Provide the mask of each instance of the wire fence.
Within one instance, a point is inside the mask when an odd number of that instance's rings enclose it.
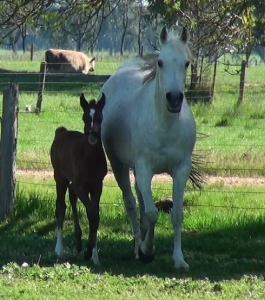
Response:
[[[240,173],[240,176],[265,176],[265,142],[262,137],[264,130],[262,122],[265,111],[265,101],[263,100],[265,92],[264,76],[265,68],[263,64],[254,64],[247,69],[244,101],[249,104],[244,108],[236,110],[233,103],[237,101],[239,85],[239,76],[233,76],[224,71],[224,63],[219,62],[218,66],[219,70],[215,85],[213,105],[217,105],[221,109],[213,110],[192,106],[198,126],[198,132],[205,134],[205,138],[198,136],[196,151],[202,152],[204,156],[208,156],[208,161],[204,168],[206,172],[214,175],[219,174],[227,176],[232,176]],[[78,99],[80,92],[85,90],[88,94],[96,96],[100,87],[103,82],[91,82],[91,75],[63,74],[49,74],[46,79],[43,104],[43,110],[40,117],[34,115],[34,109],[27,110],[26,106],[34,107],[36,103],[39,83],[39,70],[26,72],[6,71],[0,61],[0,91],[8,81],[19,81],[21,96],[19,115],[19,130],[18,151],[17,165],[23,169],[52,170],[49,158],[49,149],[53,136],[55,128],[65,121],[67,117],[75,116],[68,127],[72,125],[76,128],[82,129]],[[102,75],[112,74],[117,68],[121,61],[114,63],[100,63],[95,74]],[[234,195],[241,193],[248,195],[253,194],[265,194],[265,191],[238,191],[224,188],[223,190],[207,190],[206,193],[222,193]],[[34,183],[19,179],[17,183],[21,185],[38,186],[55,186],[47,183]],[[51,133],[41,136],[37,133],[42,128],[46,128]],[[239,64],[229,64],[230,71],[240,68]],[[231,206],[230,208],[246,209],[246,210],[254,208]],[[171,193],[171,189],[159,187],[158,189]],[[117,188],[117,186],[105,184],[105,188]],[[50,120],[52,124],[46,124],[51,114],[55,115]],[[30,126],[29,121],[37,128],[29,130]],[[230,161],[228,167],[225,162],[230,154]],[[228,208],[225,206],[211,205],[217,208]],[[191,206],[203,207],[204,205],[195,204]],[[255,209],[264,209],[256,206]],[[248,110],[250,106],[256,107]],[[238,162],[233,165],[233,160]]]

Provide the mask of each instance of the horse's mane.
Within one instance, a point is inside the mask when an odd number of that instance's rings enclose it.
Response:
[[[159,52],[154,52],[156,53],[147,54],[142,57],[141,56],[142,61],[140,66],[140,70],[143,72],[147,71],[148,73],[144,76],[143,80],[143,84],[144,84],[154,79],[156,75],[156,69],[157,61],[159,54]],[[168,42],[171,42],[175,50],[176,49],[183,49],[187,54],[190,60],[194,60],[190,49],[188,44],[186,44],[180,39],[180,35],[174,31],[172,30],[168,32]]]
[[[148,73],[144,76],[143,80],[143,84],[144,84],[154,79],[156,75],[156,68],[157,60],[159,55],[159,51],[155,53],[147,54],[142,57],[143,61],[143,63],[140,68],[142,72],[143,72],[147,71]]]

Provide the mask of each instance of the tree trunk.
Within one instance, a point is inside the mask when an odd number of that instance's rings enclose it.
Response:
[[[25,24],[23,24],[21,28],[21,32],[22,44],[22,48],[24,55],[26,51],[26,45],[27,29],[27,25]]]
[[[193,64],[191,64],[191,76],[190,91],[192,92],[196,90],[197,83],[198,81],[198,66],[197,61]]]
[[[122,19],[123,30],[121,40],[120,51],[120,55],[123,56],[124,52],[124,48],[125,38],[127,30],[128,24],[128,16],[127,11],[128,13],[128,7],[126,2],[124,6],[123,21]]]
[[[138,27],[138,35],[137,39],[138,47],[138,52],[140,56],[141,50],[141,20],[139,20]]]

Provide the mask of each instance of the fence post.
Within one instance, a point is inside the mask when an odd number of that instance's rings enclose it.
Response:
[[[212,87],[211,96],[210,103],[214,102],[213,101],[215,90],[216,77],[217,71],[217,60],[215,57],[214,65],[213,76],[212,83]]]
[[[239,95],[237,105],[241,105],[243,101],[244,97],[245,81],[246,65],[246,61],[244,60],[242,60],[240,74],[240,80]]]
[[[17,83],[11,83],[5,87],[3,93],[3,106],[2,111],[1,134],[1,187],[0,210],[0,221],[3,221],[8,213],[12,211],[14,204],[15,186],[16,176],[15,178],[16,164],[16,147],[17,143],[18,121],[18,103],[19,87]]]
[[[34,49],[34,45],[35,44],[31,43],[30,54],[30,60],[33,61]]]
[[[143,45],[141,45],[140,50],[140,57],[143,57]]]
[[[41,62],[40,67],[39,84],[38,93],[38,97],[35,112],[37,114],[41,112],[41,107],[43,98],[43,94],[45,86],[46,68],[46,62]]]

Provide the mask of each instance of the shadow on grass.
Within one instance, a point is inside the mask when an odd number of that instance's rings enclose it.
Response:
[[[90,74],[86,75],[82,74],[63,74],[47,73],[45,80],[45,90],[49,92],[67,92],[71,94],[75,94],[88,87],[94,89],[99,90],[103,84],[109,77],[109,75],[98,75]],[[12,71],[0,68],[0,89],[2,90],[4,86],[9,82],[15,82],[19,83],[19,87],[21,92],[38,92],[40,76],[39,72],[26,72]]]
[[[156,259],[151,263],[146,265],[134,259],[133,242],[128,223],[124,217],[112,218],[105,220],[100,228],[98,247],[102,265],[96,268],[91,261],[85,261],[83,257],[83,250],[79,255],[75,255],[72,219],[66,218],[64,239],[65,257],[59,260],[54,253],[56,238],[56,222],[52,219],[44,219],[40,216],[40,220],[24,215],[19,215],[15,218],[11,218],[10,222],[0,225],[0,266],[12,261],[21,264],[26,261],[30,264],[38,264],[44,267],[50,267],[57,263],[67,262],[80,266],[89,266],[91,271],[95,273],[109,272],[114,275],[121,275],[129,277],[147,274],[162,278],[166,277],[202,279],[207,278],[214,281],[222,280],[237,279],[245,275],[252,274],[258,275],[265,272],[265,260],[264,256],[265,242],[265,220],[259,220],[246,222],[242,225],[206,232],[183,232],[183,247],[184,257],[191,267],[189,272],[180,271],[173,268],[172,253],[172,238],[171,233],[158,227],[158,232],[156,236]],[[83,220],[82,224],[83,232],[83,248],[85,248],[87,232],[86,224]]]

